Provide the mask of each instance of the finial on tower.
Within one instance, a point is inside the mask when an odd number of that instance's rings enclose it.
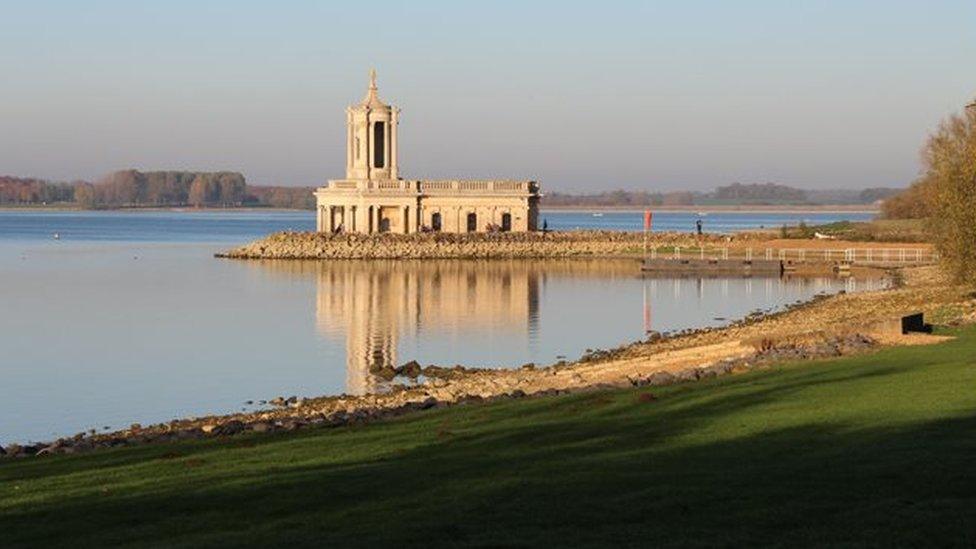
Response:
[[[388,106],[381,101],[378,96],[376,77],[376,73],[375,69],[370,69],[370,80],[367,92],[361,104],[361,106],[372,108],[388,108]]]

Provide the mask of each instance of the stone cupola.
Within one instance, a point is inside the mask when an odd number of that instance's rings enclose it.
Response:
[[[397,131],[399,110],[385,103],[379,98],[375,70],[371,70],[368,90],[362,101],[347,108],[347,161],[346,178],[352,180],[398,180],[397,147]]]

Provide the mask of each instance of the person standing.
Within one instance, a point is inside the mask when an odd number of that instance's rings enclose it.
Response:
[[[696,222],[696,228],[697,234],[698,236],[702,236],[703,232],[703,223],[702,219],[699,218]]]

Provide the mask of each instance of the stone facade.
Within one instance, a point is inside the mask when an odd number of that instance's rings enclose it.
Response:
[[[346,178],[329,182],[315,191],[317,206],[317,232],[352,232],[368,234],[388,232],[404,234],[425,231],[458,233],[500,231],[524,232],[537,230],[539,188],[536,182],[524,180],[408,180],[399,178],[397,136],[400,110],[384,103],[378,97],[374,70],[366,97],[358,104],[347,108],[347,137]]]

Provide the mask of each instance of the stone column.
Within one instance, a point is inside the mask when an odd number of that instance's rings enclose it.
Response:
[[[366,126],[365,138],[366,154],[366,179],[372,179],[372,171],[374,162],[373,155],[373,148],[371,141],[373,137],[372,126],[372,122],[368,112],[365,114]]]
[[[384,168],[388,168],[390,166],[391,134],[390,128],[391,124],[388,122],[384,122],[384,145],[383,143],[384,151]]]
[[[347,108],[347,178],[350,178],[354,160],[353,151],[354,147],[353,130],[352,117],[351,113]]]

